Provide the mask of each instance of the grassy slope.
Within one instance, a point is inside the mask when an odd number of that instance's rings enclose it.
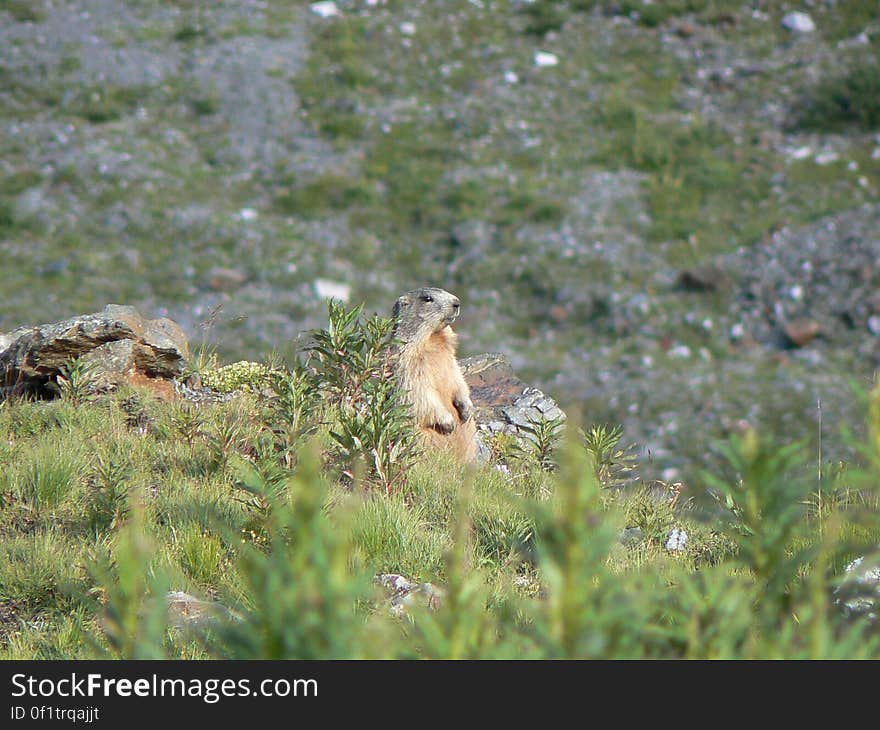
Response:
[[[849,559],[879,541],[875,494],[866,490],[855,500],[859,470],[824,475],[818,483],[804,462],[781,454],[776,445],[745,441],[733,455],[731,475],[718,479],[718,489],[731,493],[736,519],[732,528],[712,515],[632,487],[624,492],[596,488],[581,446],[565,452],[559,477],[543,472],[527,459],[512,461],[508,475],[486,466],[470,473],[440,457],[417,459],[409,469],[407,483],[390,496],[368,485],[352,492],[334,479],[333,458],[325,475],[315,469],[303,440],[295,447],[292,471],[279,465],[279,451],[264,451],[273,407],[251,395],[213,406],[168,405],[135,391],[78,402],[34,403],[7,401],[0,406],[0,461],[6,465],[0,484],[0,656],[55,658],[96,656],[246,657],[365,656],[877,656],[878,647],[830,603],[833,580]],[[369,577],[383,571],[444,585],[449,592],[441,610],[423,615],[416,607],[414,624],[393,620]],[[217,600],[248,618],[204,635],[166,627],[161,596],[170,588]],[[662,547],[674,525],[689,533],[686,548],[674,554]],[[617,539],[622,529],[639,526],[642,538],[626,546]],[[323,428],[317,437],[328,458],[331,441]]]

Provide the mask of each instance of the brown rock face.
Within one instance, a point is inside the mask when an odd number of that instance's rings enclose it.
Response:
[[[98,313],[78,316],[60,322],[20,328],[0,337],[0,385],[4,392],[29,393],[45,397],[57,393],[57,378],[63,367],[72,359],[79,358],[89,367],[91,385],[98,389],[112,388],[124,382],[148,385],[155,382],[161,391],[168,391],[165,381],[182,376],[189,355],[187,338],[178,325],[170,319],[144,319],[134,307],[110,304]]]

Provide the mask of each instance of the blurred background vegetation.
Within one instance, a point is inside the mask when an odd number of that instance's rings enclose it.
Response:
[[[829,458],[850,456],[838,435],[838,422],[858,420],[848,378],[867,388],[877,363],[880,301],[860,305],[838,299],[861,282],[846,237],[868,238],[863,258],[875,255],[880,179],[879,11],[861,0],[770,1],[688,0],[661,3],[570,0],[339,1],[330,12],[304,2],[2,0],[0,12],[0,244],[4,265],[0,332],[124,302],[179,321],[192,339],[213,345],[223,359],[257,359],[274,348],[290,353],[303,330],[326,325],[325,296],[336,295],[385,315],[399,292],[427,283],[453,290],[465,303],[459,327],[464,355],[503,350],[519,372],[589,422],[621,423],[660,476],[694,479],[698,468],[718,462],[714,443],[745,422],[794,437],[823,438]],[[794,349],[784,333],[789,319],[819,324],[819,337]],[[786,276],[768,285],[760,276],[787,256]],[[791,12],[807,13],[813,30],[792,30]]]

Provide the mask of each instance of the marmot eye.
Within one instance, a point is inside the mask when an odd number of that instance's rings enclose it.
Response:
[[[424,302],[433,302],[434,300],[432,296],[428,295],[424,295],[422,298]]]

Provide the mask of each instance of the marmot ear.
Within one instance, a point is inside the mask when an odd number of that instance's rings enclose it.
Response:
[[[402,308],[411,304],[411,300],[405,295],[398,298],[394,305],[392,312],[392,315],[395,319],[399,315]]]

